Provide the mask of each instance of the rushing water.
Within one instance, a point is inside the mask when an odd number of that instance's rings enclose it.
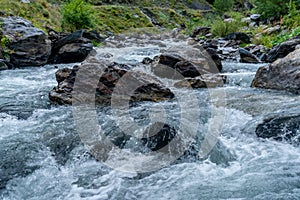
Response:
[[[300,148],[284,142],[279,142],[257,138],[255,131],[256,125],[261,122],[264,117],[284,113],[299,113],[300,103],[299,96],[277,91],[256,89],[249,87],[259,65],[249,64],[224,63],[224,74],[229,76],[224,88],[212,89],[225,91],[225,104],[221,105],[224,112],[218,113],[218,109],[212,112],[210,102],[210,96],[206,89],[192,90],[180,89],[181,94],[186,98],[186,110],[193,109],[193,104],[189,101],[190,97],[196,98],[201,112],[197,114],[193,121],[183,121],[191,129],[198,127],[196,131],[198,136],[207,129],[208,122],[214,117],[223,116],[224,120],[217,145],[209,156],[204,159],[186,156],[167,166],[150,173],[142,175],[114,170],[94,159],[84,147],[76,130],[71,106],[58,106],[50,104],[47,93],[56,85],[55,74],[57,68],[72,67],[72,65],[49,65],[39,68],[30,68],[0,71],[0,199],[12,200],[35,199],[39,200],[60,199],[85,199],[89,200],[112,199],[208,199],[300,199]],[[124,63],[135,64],[147,56],[152,57],[158,54],[163,46],[167,46],[168,42],[163,45],[150,45],[142,47],[129,47],[121,50],[103,47],[97,51],[105,57]],[[162,107],[169,116],[168,123],[176,126],[181,111],[178,107],[178,102],[161,102],[159,103],[142,103],[132,108],[131,114],[136,123],[143,124],[149,123],[149,106],[152,113],[159,113]],[[104,132],[117,132],[116,116],[113,116],[110,109],[105,107],[98,110],[99,122]],[[136,141],[129,141],[126,145],[132,148],[136,145]]]

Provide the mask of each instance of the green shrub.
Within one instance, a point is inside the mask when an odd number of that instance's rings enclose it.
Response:
[[[295,4],[297,8],[300,8],[300,0],[254,0],[254,3],[256,7],[257,12],[261,14],[263,18],[267,18],[274,17],[278,19],[282,16],[288,14],[289,10],[289,6],[292,2],[293,3]]]
[[[65,31],[74,31],[79,29],[92,28],[93,26],[93,12],[92,8],[90,4],[85,2],[85,0],[70,0],[65,4],[63,5],[62,10],[62,29]]]
[[[226,12],[226,11],[230,11],[232,8],[234,4],[234,0],[215,0],[213,4],[213,5],[219,14],[222,14]]]
[[[242,20],[238,17],[236,18],[234,18],[232,22],[226,22],[221,19],[220,18],[215,20],[211,27],[211,32],[213,35],[214,36],[223,37],[230,33],[239,31],[245,24],[245,23],[240,21]]]
[[[300,23],[299,24],[300,20],[300,13],[297,9],[297,8],[296,4],[292,1],[291,0],[288,6],[288,11],[289,9],[288,13],[290,14],[284,16],[283,19],[283,25],[287,26],[289,29],[293,29],[299,27]]]

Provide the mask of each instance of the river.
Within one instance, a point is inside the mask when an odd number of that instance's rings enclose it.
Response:
[[[283,142],[258,138],[255,133],[256,125],[262,122],[265,117],[282,113],[300,113],[300,97],[286,92],[251,88],[250,85],[256,71],[261,64],[247,64],[223,62],[223,74],[227,75],[227,82],[222,88],[210,89],[212,91],[222,91],[224,95],[217,98],[223,98],[223,104],[212,110],[214,100],[207,89],[190,90],[186,89],[178,89],[185,98],[185,101],[151,103],[147,102],[140,104],[136,107],[131,108],[131,116],[137,123],[144,124],[149,123],[149,107],[151,112],[161,114],[161,108],[165,109],[165,114],[171,115],[169,123],[175,126],[178,122],[182,109],[177,109],[182,106],[193,111],[192,102],[197,102],[200,112],[195,114],[192,121],[184,121],[185,125],[200,135],[208,129],[208,123],[214,118],[222,117],[222,124],[216,147],[208,156],[203,159],[185,156],[167,165],[148,173],[142,174],[120,171],[95,160],[82,144],[74,122],[72,106],[60,106],[51,104],[48,99],[48,93],[56,85],[55,74],[58,68],[71,67],[75,64],[47,65],[39,68],[31,67],[4,71],[0,72],[0,199],[7,200],[22,200],[79,199],[94,200],[109,199],[113,200],[134,199],[170,199],[174,200],[193,199],[300,199],[300,150],[298,146]],[[108,47],[99,47],[98,52],[111,54],[114,61],[130,64],[135,64],[139,62],[145,57],[153,57],[170,44],[170,40],[159,44],[126,47],[119,49]],[[113,115],[109,106],[97,109],[101,130],[105,132],[114,132],[117,128],[117,117]],[[135,142],[129,141],[126,147],[134,148]],[[143,69],[149,72],[148,68]]]

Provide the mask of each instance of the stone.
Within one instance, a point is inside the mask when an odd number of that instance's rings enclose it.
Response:
[[[157,61],[152,63],[152,70],[154,74],[160,77],[174,79],[182,79],[182,77],[188,77],[192,78],[202,75],[200,74],[215,73],[219,73],[222,69],[222,64],[215,50],[212,49],[208,51],[202,48],[195,49],[195,52],[190,52],[193,57],[174,51],[175,52],[170,51],[162,54],[158,57]]]
[[[210,27],[204,26],[199,26],[201,27],[196,27],[193,31],[191,35],[191,37],[196,38],[194,37],[200,36],[204,36],[208,34],[209,34],[209,33],[211,29]]]
[[[261,15],[259,14],[252,14],[251,16],[250,14],[250,19],[254,21],[258,21],[259,20]]]
[[[254,55],[245,49],[243,48],[239,48],[240,58],[240,62],[245,63],[258,63],[260,62],[258,58]]]
[[[155,122],[155,123],[151,125],[148,127],[147,128],[143,134],[143,136],[141,139],[142,143],[147,147],[153,151],[156,151],[161,149],[169,144],[176,135],[177,132],[175,128],[170,126],[170,125],[159,122]]]
[[[300,115],[298,114],[292,114],[288,115],[267,117],[262,123],[257,126],[256,130],[256,134],[258,137],[265,138],[270,138],[281,141],[285,141],[300,145]]]
[[[296,38],[294,38],[286,41],[278,45],[277,45],[271,49],[267,55],[266,62],[273,62],[278,59],[284,57],[295,50],[297,45],[300,44],[300,39]]]
[[[209,88],[222,87],[226,81],[226,76],[222,75],[214,74],[205,74],[194,78],[186,78],[175,83],[174,86],[178,88]]]
[[[61,69],[56,72],[56,77],[58,84],[49,94],[49,100],[58,104],[73,104],[73,94],[76,93],[76,101],[84,104],[93,101],[98,105],[109,105],[111,102],[112,93],[121,100],[133,102],[144,101],[157,101],[168,100],[174,98],[174,94],[169,89],[165,87],[156,79],[148,75],[141,72],[130,72],[129,67],[119,65],[115,63],[110,65],[95,63],[90,63],[86,62],[79,66],[74,66],[73,69]],[[75,80],[78,86],[77,90],[73,91]],[[90,98],[88,91],[95,96],[96,99]],[[78,78],[78,71],[81,71],[80,78]],[[99,83],[94,83],[95,79],[99,80]]]
[[[8,67],[5,62],[5,61],[0,59],[0,71],[3,70],[7,70],[8,68]]]
[[[263,31],[263,34],[268,34],[269,35],[280,32],[281,30],[281,26],[279,25],[278,25],[271,27],[266,29],[266,30]]]
[[[99,43],[104,41],[105,39],[105,37],[104,36],[99,34],[98,32],[94,30],[88,31],[84,30],[83,33],[82,37],[86,38],[92,41],[94,41]]]
[[[83,30],[79,30],[66,36],[62,38],[61,38],[52,44],[51,55],[48,62],[51,63],[72,63],[81,62],[85,60],[89,54],[93,49],[93,45],[91,41],[90,40],[83,37],[84,33],[84,31]]]
[[[38,66],[45,65],[51,53],[51,43],[48,39],[46,34],[41,30],[34,27],[32,23],[20,17],[9,17],[5,18],[0,18],[2,22],[2,31],[5,36],[11,40],[10,45],[9,43],[8,48],[12,50],[12,52],[9,56],[10,58],[10,63],[16,67],[31,66]]]
[[[265,66],[259,68],[252,83],[252,87],[257,87],[261,88],[270,89],[285,90],[293,93],[300,94],[300,49],[298,49],[293,52],[289,54],[285,57]]]
[[[228,40],[239,40],[245,43],[250,43],[250,38],[246,33],[238,32],[234,32],[232,33],[231,33],[225,36],[225,39]]]

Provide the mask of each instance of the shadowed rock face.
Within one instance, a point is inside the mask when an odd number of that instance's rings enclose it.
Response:
[[[49,58],[48,62],[51,63],[69,63],[80,62],[84,61],[89,54],[93,49],[93,45],[91,41],[88,39],[83,36],[85,36],[89,37],[90,35],[85,34],[84,30],[80,30],[54,41],[53,42],[52,46],[51,55]]]
[[[17,67],[28,66],[40,66],[46,64],[51,52],[51,42],[47,39],[47,35],[41,30],[34,27],[31,22],[19,17],[10,17],[6,18],[0,18],[2,22],[2,28],[3,34],[7,37],[11,39],[11,42],[8,47],[10,49],[14,51],[10,55],[10,60],[11,64]]]
[[[240,62],[245,63],[258,63],[260,62],[258,58],[250,52],[243,48],[240,48],[239,51],[241,60],[240,61]]]
[[[112,94],[114,93],[115,100],[125,101],[154,101],[167,100],[173,98],[174,94],[169,89],[164,87],[159,81],[154,78],[140,72],[136,72],[134,73],[130,72],[126,66],[115,64],[109,66],[87,63],[73,67],[73,69],[61,69],[56,72],[56,78],[58,85],[49,94],[50,100],[59,104],[72,104],[72,94],[76,94],[76,102],[91,103],[91,101],[95,101],[97,105],[110,105]],[[75,80],[77,85],[77,90],[73,91]],[[80,70],[80,77],[77,76]],[[96,82],[95,83],[95,79],[100,81]],[[95,99],[92,98],[94,94]]]
[[[295,50],[297,45],[300,44],[300,39],[293,39],[286,41],[272,48],[269,53],[268,53],[265,61],[268,62],[273,62],[278,59],[283,58]]]
[[[300,48],[291,53],[287,56],[272,63],[266,66],[259,68],[254,79],[252,83],[252,87],[256,87],[270,89],[284,90],[298,94],[300,93]]]
[[[286,116],[272,117],[264,120],[264,122],[258,125],[256,129],[256,133],[258,137],[267,138],[272,138],[276,140],[283,140],[298,144],[300,144],[299,137],[300,131],[300,115],[293,115],[289,116]]]

